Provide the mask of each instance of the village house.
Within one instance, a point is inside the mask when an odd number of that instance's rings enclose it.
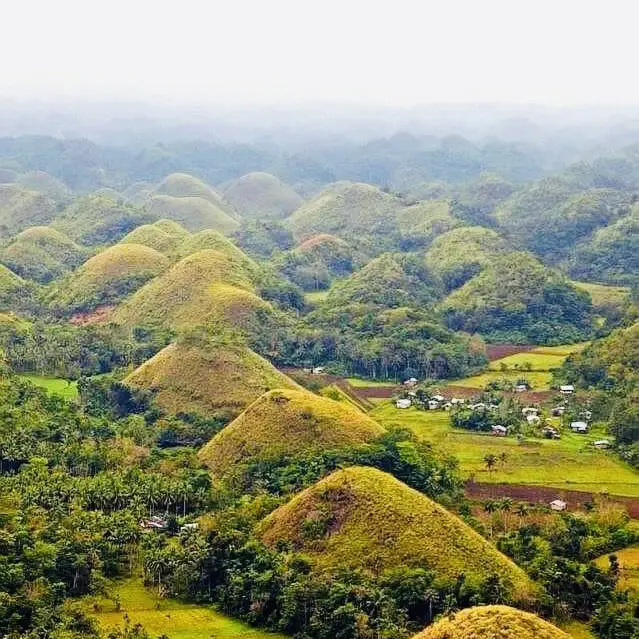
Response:
[[[526,407],[522,409],[522,414],[526,417],[529,415],[538,415],[539,411],[539,409],[534,407]]]
[[[398,399],[396,402],[396,408],[401,409],[406,409],[410,407],[412,403],[410,399],[404,399]]]
[[[525,392],[529,390],[529,388],[528,384],[517,384],[514,388],[515,392]]]
[[[438,394],[431,397],[431,399],[441,403],[442,402],[443,402],[447,399],[443,396]]]
[[[564,502],[566,501],[560,499],[556,499],[556,500],[551,501],[549,505],[551,509],[551,510],[559,512],[565,511],[567,507],[567,502]]]
[[[312,374],[317,375],[319,375],[324,374],[325,370],[324,367],[318,366],[319,367],[314,367],[312,370]]]
[[[434,399],[430,399],[427,404],[429,410],[435,410],[440,408],[440,402]]]
[[[566,407],[562,406],[558,406],[552,409],[552,416],[556,417],[560,417],[561,416],[565,413],[566,409]]]
[[[479,402],[470,406],[471,410],[476,411],[484,411],[487,409],[487,405],[483,402]]]
[[[562,395],[571,395],[574,393],[575,389],[573,385],[561,385],[559,390]]]
[[[507,435],[507,428],[501,425],[492,425],[491,430],[492,434],[496,436],[502,436],[502,437]]]
[[[526,420],[529,425],[537,425],[541,423],[541,420],[538,415],[534,414],[529,414],[526,416]]]
[[[611,442],[608,440],[604,439],[602,440],[598,440],[593,442],[593,446],[598,449],[609,449],[611,446]]]
[[[450,400],[452,405],[461,405],[465,404],[465,401],[467,400],[460,398],[453,398]]]
[[[561,437],[559,433],[555,428],[551,427],[545,427],[542,432],[543,435],[548,439],[561,439]]]
[[[580,421],[574,421],[576,422],[571,422],[570,427],[573,432],[582,434],[588,432],[588,425],[586,422]]]
[[[167,526],[167,522],[164,518],[157,516],[153,516],[141,522],[140,526],[143,528],[158,530],[164,530]]]
[[[412,377],[403,382],[403,385],[409,387],[413,387],[417,385],[418,384],[418,380],[416,378]]]

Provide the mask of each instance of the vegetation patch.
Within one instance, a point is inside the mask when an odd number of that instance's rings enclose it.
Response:
[[[78,396],[78,391],[77,382],[67,379],[27,374],[21,374],[18,377],[46,390],[52,394],[57,395],[69,400],[75,400]]]
[[[130,243],[143,245],[156,250],[162,253],[166,254],[174,250],[180,242],[189,236],[189,232],[177,223],[170,220],[161,220],[153,224],[148,224],[142,225],[136,228],[122,239],[120,243]]]
[[[217,204],[200,196],[177,197],[166,195],[155,195],[148,201],[148,209],[155,217],[166,218],[176,221],[191,231],[197,231],[210,228],[224,232],[230,232],[236,230],[239,226],[238,222],[234,219]]]

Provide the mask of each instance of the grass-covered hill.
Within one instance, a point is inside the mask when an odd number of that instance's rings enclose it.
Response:
[[[472,277],[481,271],[494,257],[507,251],[508,247],[506,242],[498,233],[493,230],[477,226],[456,228],[436,238],[426,254],[425,260],[429,269],[440,276],[449,290],[459,287]]]
[[[47,225],[53,220],[56,214],[56,203],[45,195],[28,190],[16,184],[0,184],[0,236],[8,238],[32,226]]]
[[[49,298],[52,307],[60,311],[90,311],[99,306],[114,304],[131,294],[149,280],[157,276],[169,267],[168,258],[152,248],[138,244],[119,244],[102,251],[91,258],[75,271],[55,284]]]
[[[243,218],[284,218],[301,206],[303,199],[289,186],[272,174],[261,172],[252,172],[230,183],[224,190],[224,198]]]
[[[189,255],[175,264],[162,275],[147,283],[117,309],[113,318],[115,322],[132,326],[138,325],[171,327],[175,329],[204,324],[226,313],[225,301],[232,301],[233,306],[239,305],[241,296],[249,308],[260,307],[261,299],[255,302],[251,280],[251,274],[244,269],[241,264],[220,250],[206,249]],[[228,286],[238,290],[230,294]],[[222,289],[217,287],[222,284],[227,286]]]
[[[9,313],[26,309],[29,307],[34,294],[34,288],[32,284],[24,280],[4,265],[0,264],[0,312],[5,312]]]
[[[178,222],[191,231],[197,231],[209,228],[224,232],[230,232],[236,230],[240,224],[234,219],[217,204],[198,196],[191,196],[177,197],[169,195],[153,195],[148,202],[147,209],[157,218],[167,218]]]
[[[443,618],[412,639],[569,639],[569,635],[548,622],[533,614],[503,605],[492,605],[465,609]]]
[[[635,205],[630,214],[620,219],[616,222],[599,230],[582,243],[578,244],[564,265],[571,275],[577,279],[611,284],[634,285],[639,284],[639,205]]]
[[[189,232],[176,222],[169,220],[160,220],[152,224],[145,224],[136,228],[124,237],[120,242],[125,243],[140,244],[166,254],[174,251],[179,244],[185,239],[190,236]]]
[[[52,226],[77,242],[84,245],[91,246],[101,245],[116,242],[139,225],[155,221],[158,217],[126,203],[116,202],[110,197],[102,195],[87,195],[77,199],[60,214],[56,216]]]
[[[267,545],[274,546],[281,541],[290,542],[294,549],[307,555],[317,571],[345,568],[369,570],[377,574],[385,570],[403,566],[428,568],[434,571],[440,580],[454,581],[463,572],[468,583],[477,586],[493,575],[497,575],[508,585],[505,589],[514,602],[534,599],[536,589],[524,572],[460,519],[421,493],[407,486],[390,475],[373,468],[353,467],[335,472],[304,491],[266,517],[259,526],[258,533]]]
[[[253,403],[229,425],[216,435],[199,453],[200,459],[217,475],[223,475],[231,471],[239,464],[245,464],[260,460],[291,457],[365,443],[383,434],[385,430],[369,417],[350,404],[335,401],[304,391],[278,389],[268,392]]]
[[[554,344],[581,341],[588,337],[592,329],[592,305],[588,293],[578,289],[562,275],[546,267],[528,252],[514,252],[491,259],[481,272],[447,297],[441,305],[441,310],[445,313],[448,326],[455,330],[462,330],[472,333],[478,332],[493,341],[500,342]]]
[[[222,195],[215,189],[211,187],[198,178],[192,175],[184,173],[172,173],[163,179],[155,189],[156,194],[166,195],[174,197],[199,197],[205,199],[214,204],[218,204],[222,199]]]
[[[275,258],[274,263],[278,271],[304,290],[318,290],[328,288],[333,278],[343,276],[353,272],[353,252],[349,244],[345,241],[328,234],[319,234],[312,237],[303,242],[294,249],[281,253]]]
[[[221,340],[217,343],[183,338],[180,342],[168,346],[125,378],[124,383],[134,388],[150,391],[157,406],[168,414],[193,413],[208,417],[218,417],[231,420],[264,393],[275,388],[298,389],[297,384],[275,368],[267,361],[246,347]]]
[[[27,190],[42,194],[58,203],[66,201],[70,197],[70,193],[66,186],[59,180],[44,171],[34,171],[21,175],[17,181],[18,184]]]
[[[396,196],[383,192],[378,188],[369,184],[340,182],[329,186],[316,197],[302,205],[289,219],[291,228],[298,238],[302,240],[320,233],[332,234],[373,253],[379,253],[395,245],[397,238],[397,217],[404,208],[404,203]]]
[[[46,283],[61,276],[81,264],[86,256],[83,249],[68,237],[52,228],[45,226],[33,226],[21,232],[0,250],[0,261],[24,278]]]
[[[402,210],[397,218],[401,239],[401,248],[408,250],[412,250],[425,247],[431,244],[435,238],[463,224],[461,221],[452,215],[449,200],[432,200],[417,203]]]

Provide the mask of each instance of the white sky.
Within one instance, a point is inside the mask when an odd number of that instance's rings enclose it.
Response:
[[[639,103],[639,85],[636,68],[638,3],[631,0],[364,0],[0,0],[0,95],[18,97],[168,98],[181,102],[267,103],[342,102],[405,106],[427,102],[530,102],[556,105],[586,103]]]

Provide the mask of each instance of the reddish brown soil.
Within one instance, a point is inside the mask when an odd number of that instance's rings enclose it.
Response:
[[[481,500],[507,497],[514,500],[537,504],[542,503],[547,504],[556,499],[560,498],[566,501],[568,505],[568,510],[575,510],[582,509],[586,503],[593,501],[597,496],[592,493],[575,490],[554,488],[541,486],[506,484],[478,483],[468,480],[465,485],[465,494],[472,499]],[[616,496],[608,496],[610,500],[625,507],[632,518],[639,518],[639,498]]]
[[[113,306],[106,305],[95,308],[97,309],[91,312],[75,313],[70,319],[71,323],[76,325],[81,326],[106,322],[108,320],[111,313],[115,307]]]
[[[495,344],[486,344],[486,350],[488,359],[492,361],[522,352],[528,352],[538,347],[534,345]]]

